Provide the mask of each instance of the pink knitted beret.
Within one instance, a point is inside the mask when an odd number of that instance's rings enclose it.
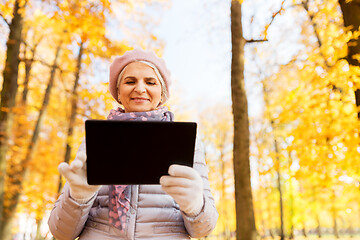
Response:
[[[170,76],[170,71],[166,67],[165,61],[155,55],[155,53],[149,51],[145,51],[140,49],[135,49],[126,52],[122,56],[116,57],[110,66],[109,73],[109,88],[110,92],[116,101],[118,101],[117,90],[117,86],[116,86],[119,74],[120,74],[124,67],[133,62],[138,61],[146,61],[151,63],[155,65],[159,71],[165,83],[166,88],[167,92],[167,98],[170,96],[169,87],[171,83]],[[167,99],[163,99],[162,104],[167,101]]]

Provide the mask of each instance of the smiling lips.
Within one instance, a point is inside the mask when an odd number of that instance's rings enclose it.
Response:
[[[133,98],[130,99],[136,103],[143,103],[148,101],[150,100],[146,98],[137,97]]]

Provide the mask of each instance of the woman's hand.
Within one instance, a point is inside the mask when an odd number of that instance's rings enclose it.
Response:
[[[84,148],[80,148],[75,158],[70,165],[64,162],[59,165],[58,168],[59,172],[63,175],[68,182],[70,187],[70,196],[76,200],[82,201],[86,202],[88,200],[98,191],[101,186],[95,185],[90,185],[87,183],[86,162],[86,153]]]
[[[163,176],[160,178],[160,182],[162,189],[172,197],[177,203],[182,211],[187,215],[191,217],[197,216],[201,211],[204,203],[203,196],[203,183],[201,177],[197,171],[192,168],[185,166],[173,164],[169,168],[168,172],[170,176]]]

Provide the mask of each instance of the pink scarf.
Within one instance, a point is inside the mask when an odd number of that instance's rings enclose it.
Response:
[[[123,232],[125,231],[127,213],[130,208],[130,193],[128,185],[110,185],[109,197],[109,201],[108,205],[109,209],[109,223],[118,229]],[[141,121],[173,121],[174,117],[172,112],[168,111],[167,107],[161,107],[155,110],[146,112],[135,112],[125,113],[123,109],[119,107],[117,110],[112,109],[109,114],[107,118],[108,120]]]

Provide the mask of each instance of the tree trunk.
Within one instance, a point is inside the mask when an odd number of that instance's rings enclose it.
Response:
[[[280,219],[280,240],[284,240],[285,239],[284,228],[284,224],[283,201],[283,197],[281,185],[281,180],[280,161],[279,152],[276,133],[276,127],[274,126],[274,122],[271,116],[267,116],[270,121],[270,125],[273,133],[274,143],[274,148],[276,156],[276,158],[274,161],[275,165],[277,166],[276,170],[277,174],[277,185],[279,193],[279,197]],[[263,88],[264,102],[266,107],[268,107],[269,106],[268,91],[265,81],[263,81]]]
[[[267,203],[266,206],[266,212],[268,213],[267,216],[268,216],[266,220],[267,220],[268,224],[268,229],[271,239],[273,239],[275,238],[275,234],[273,228],[274,224],[273,217],[272,211],[273,213],[272,205],[271,207],[272,200],[269,200],[269,193],[266,193],[266,195],[264,199],[265,203]],[[272,184],[270,178],[269,180],[266,180],[266,184],[265,185],[269,187],[271,192],[272,192]],[[271,193],[270,194],[271,196]]]
[[[37,47],[40,42],[40,41],[36,43],[33,49],[31,49],[31,51],[32,57],[29,59],[26,58],[26,48],[24,51],[25,60],[24,58],[25,68],[25,75],[24,86],[22,96],[22,102],[20,102],[24,105],[26,105],[28,93],[28,87],[31,75],[32,64],[33,64],[35,60],[35,56]]]
[[[4,219],[3,224],[6,229],[10,230],[12,225],[12,221],[14,217],[16,212],[16,208],[18,204],[21,193],[24,178],[28,170],[27,166],[29,163],[32,157],[38,138],[43,119],[44,118],[49,101],[52,87],[54,82],[56,69],[57,67],[57,62],[61,46],[60,43],[56,50],[56,54],[53,65],[51,71],[49,82],[45,93],[42,106],[40,110],[33,134],[26,153],[25,159],[22,160],[21,163],[17,163],[11,166],[10,167],[12,173],[9,179],[10,184],[18,186],[16,187],[17,191],[11,194],[11,198],[10,199],[11,205],[6,208],[8,214],[4,215]],[[5,240],[9,240],[11,237],[10,232],[4,231],[0,237],[0,239]]]
[[[350,28],[350,31],[354,33],[354,32],[359,30],[360,22],[360,0],[354,0],[350,1],[344,0],[339,0],[339,3],[343,14],[344,26]],[[347,61],[348,61],[350,65],[360,67],[360,63],[359,59],[354,58],[355,55],[360,53],[360,38],[356,38],[358,39],[354,39],[350,40],[347,44],[348,46]],[[356,105],[358,107],[360,106],[360,89],[356,89],[355,91],[355,95]],[[358,119],[359,118],[360,120],[360,112],[358,108]]]
[[[71,154],[71,148],[72,142],[71,140],[73,136],[74,123],[75,123],[77,107],[78,98],[77,95],[77,89],[79,81],[81,68],[81,61],[83,53],[83,42],[81,42],[78,55],[77,62],[77,70],[75,74],[75,80],[72,92],[71,101],[71,111],[70,118],[67,135],[66,148],[64,162],[69,163]],[[63,176],[59,175],[59,179],[58,194],[59,195],[63,186],[62,185],[62,177]]]
[[[33,64],[37,46],[37,43],[31,51],[32,57],[30,58],[26,58],[27,47],[25,47],[23,52],[23,56],[25,56],[22,60],[25,65],[25,76],[23,86],[23,90],[21,99],[19,104],[17,104],[18,111],[14,118],[14,122],[16,122],[16,126],[12,130],[14,134],[13,137],[14,139],[13,144],[18,147],[14,149],[13,148],[12,153],[10,157],[12,160],[17,159],[21,159],[23,152],[27,150],[22,146],[25,146],[29,140],[29,127],[27,119],[28,118],[27,107],[27,103],[29,88],[28,86],[30,81],[31,75],[30,77]],[[26,34],[24,34],[23,39],[26,39]]]
[[[333,232],[335,237],[338,238],[339,238],[339,235],[337,221],[337,212],[335,204],[336,199],[335,190],[332,190],[332,207],[333,223]]]
[[[290,174],[290,179],[289,177],[290,184],[290,190],[289,188],[290,194],[290,228],[289,239],[294,239],[294,210],[294,199],[293,186],[291,172]],[[291,153],[289,153],[289,173],[291,170],[290,168],[292,164]]]
[[[289,239],[294,239],[294,216],[295,212],[294,205],[294,201],[293,184],[291,171],[291,167],[293,163],[291,153],[289,150],[288,155],[289,162],[288,162],[289,180],[289,184],[290,198],[289,196],[290,212],[289,216],[290,220],[290,226]]]
[[[318,224],[317,228],[317,232],[318,238],[321,238],[322,237],[321,226],[319,215],[317,214],[316,216],[317,226]]]
[[[277,170],[276,168],[277,174],[277,183],[279,194],[279,198],[280,216],[280,240],[284,240],[285,239],[284,228],[284,224],[283,201],[283,197],[281,185],[281,179],[280,164],[280,160],[278,147],[273,120],[271,120],[271,127],[274,133],[273,138],[274,136],[274,145],[276,157],[277,165]]]
[[[11,158],[14,159],[21,158],[19,155],[24,151],[23,147],[26,143],[28,135],[28,128],[26,124],[28,115],[27,114],[27,103],[29,88],[29,84],[31,76],[31,72],[36,52],[37,47],[39,42],[35,44],[34,49],[30,49],[32,55],[30,59],[26,58],[27,47],[24,48],[23,54],[24,58],[23,61],[25,65],[25,77],[23,85],[23,90],[21,100],[19,106],[19,111],[17,115],[17,126],[13,129],[14,135],[14,145],[18,146],[18,150],[13,150]],[[26,39],[26,35],[24,33],[23,39]]]
[[[360,23],[360,0],[346,1],[348,0],[338,0],[343,14],[344,26],[350,28],[350,30],[353,34],[355,31],[359,31]],[[360,53],[360,38],[350,40],[347,44],[348,46],[347,59],[348,63],[353,66],[360,67],[360,60],[355,58],[354,59],[355,55]],[[360,121],[360,89],[356,89],[354,93],[355,97],[355,101],[357,108],[357,116]]]
[[[226,198],[226,192],[225,179],[226,181],[225,172],[225,168],[226,170],[224,159],[223,160],[224,156],[223,149],[224,147],[221,143],[220,149],[221,153],[220,154],[221,172],[221,178],[222,200],[223,211],[224,223],[223,221],[224,240],[230,240],[230,230],[228,224],[228,219],[226,205],[227,207]],[[224,135],[223,143],[225,140],[225,136],[227,135]]]
[[[270,204],[269,205],[270,201],[269,202],[267,198],[264,200],[268,202],[267,206],[268,218],[268,220],[267,218],[269,225],[268,223],[268,228],[271,239],[274,239],[275,238],[275,234],[273,232],[273,221],[271,211],[272,210]]]
[[[7,48],[5,67],[3,73],[3,83],[1,95],[0,112],[0,237],[3,229],[4,205],[4,191],[6,167],[6,155],[8,148],[8,140],[11,133],[13,114],[13,107],[15,106],[15,102],[18,85],[18,75],[19,55],[21,40],[21,36],[23,24],[23,14],[20,12],[25,8],[26,0],[23,5],[20,5],[21,0],[17,0],[14,4],[13,18],[9,27],[9,37],[7,43],[6,42]]]
[[[41,235],[40,231],[42,222],[42,220],[37,219],[36,222],[36,227],[37,225],[36,231],[35,240],[41,240]]]
[[[232,98],[232,105],[234,120],[234,141],[233,158],[234,166],[235,188],[236,216],[236,239],[241,240],[254,240],[257,236],[253,206],[250,171],[249,152],[249,131],[248,110],[244,79],[244,52],[245,40],[242,35],[241,8],[241,3],[236,0],[232,0],[231,5],[231,22],[232,44],[231,84]]]
[[[302,231],[304,237],[307,238],[307,234],[305,222],[303,222],[303,226]]]

